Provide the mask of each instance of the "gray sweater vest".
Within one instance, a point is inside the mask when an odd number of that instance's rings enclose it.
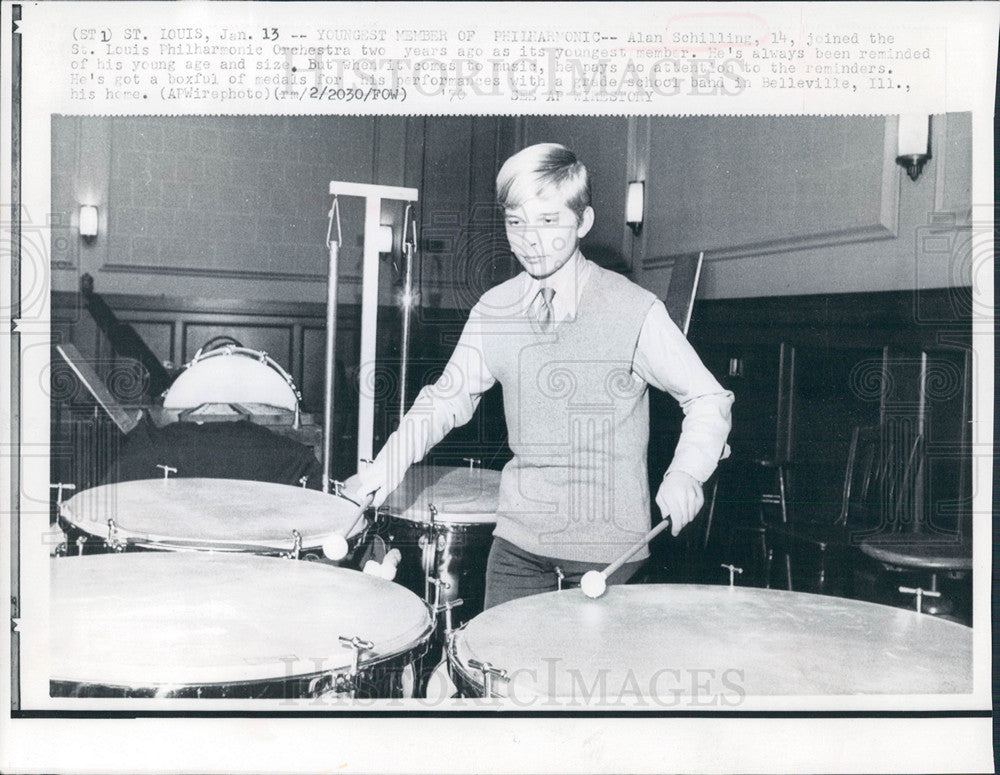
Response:
[[[581,297],[576,317],[558,324],[553,333],[541,334],[531,320],[519,312],[527,300],[522,299],[523,277],[517,277],[485,293],[478,306],[484,318],[483,346],[486,365],[502,386],[509,445],[515,456],[503,469],[495,535],[538,555],[599,564],[612,561],[650,528],[650,501],[647,474],[647,453],[649,428],[647,384],[630,372],[641,328],[656,297],[621,276],[595,266]],[[645,549],[632,559],[649,556]]]

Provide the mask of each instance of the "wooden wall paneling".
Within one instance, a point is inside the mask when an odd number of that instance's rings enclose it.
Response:
[[[325,234],[328,183],[332,177],[368,182],[372,174],[373,120],[355,117],[184,117],[116,117],[111,128],[116,151],[109,163],[109,186],[116,199],[116,220],[109,232],[109,257],[102,268],[105,272],[214,278],[316,281],[325,278],[325,252],[320,234]],[[284,139],[293,126],[299,142],[287,143]]]
[[[236,323],[213,323],[184,321],[182,331],[183,354],[185,362],[190,361],[201,347],[217,336],[230,336],[238,340],[244,347],[257,351],[265,352],[287,371],[291,368],[291,332],[288,325],[277,325]]]
[[[471,151],[473,118],[465,116],[429,117],[425,124],[425,136],[422,193],[422,234],[420,278],[420,290],[426,307],[457,307],[454,293],[459,245],[462,233],[469,216],[471,183]]]
[[[648,170],[645,268],[669,265],[675,255],[705,249],[707,261],[729,259],[814,247],[891,238],[896,234],[898,214],[898,169],[894,163],[895,119],[879,117],[842,117],[833,122],[828,117],[665,117],[652,120]]]
[[[936,226],[946,229],[968,225],[971,219],[972,201],[971,179],[972,173],[972,142],[971,112],[933,115],[931,140],[932,162],[935,177],[934,220]]]
[[[520,269],[509,250],[500,211],[496,203],[495,179],[499,168],[509,155],[506,145],[506,130],[502,123],[506,119],[494,117],[477,117],[473,119],[472,143],[472,157],[482,162],[472,165],[470,183],[470,209],[467,225],[459,246],[459,275],[456,282],[457,304],[458,309],[470,309],[484,292],[516,274]]]
[[[161,362],[171,362],[178,366],[183,365],[177,362],[175,339],[175,323],[171,320],[143,320],[129,322],[137,333]]]

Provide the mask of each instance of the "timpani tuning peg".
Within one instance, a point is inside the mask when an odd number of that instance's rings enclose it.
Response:
[[[506,670],[495,668],[490,662],[481,662],[474,659],[470,659],[467,664],[474,669],[479,670],[483,673],[484,693],[486,698],[494,697],[493,690],[493,683],[494,679],[507,680],[508,674]]]
[[[450,583],[439,578],[428,575],[425,578],[426,584],[424,589],[428,589],[428,585],[434,587],[434,601],[432,605],[436,610],[439,607],[440,603],[441,588],[448,590],[452,588]]]
[[[53,489],[57,490],[56,502],[57,506],[61,507],[63,502],[62,496],[64,490],[75,490],[76,488],[75,484],[58,482],[60,483],[50,483],[50,489]]]
[[[444,634],[449,637],[453,630],[452,610],[457,607],[462,606],[464,602],[462,598],[457,598],[434,608],[437,615],[443,612],[445,616],[445,627]]]
[[[79,536],[76,540],[77,552],[78,556],[83,556],[83,548],[87,540],[86,536]]]
[[[430,577],[430,583],[435,586],[447,590],[451,589],[451,584],[446,581],[436,577]]]
[[[560,566],[555,566],[554,571],[556,575],[557,579],[557,590],[561,591],[563,586],[563,582],[565,578],[565,575]]]
[[[919,587],[913,588],[900,586],[898,592],[905,594],[915,595],[916,599],[916,611],[922,614],[923,597],[941,598],[941,592],[934,590],[925,590]]]
[[[481,459],[471,458],[462,458],[463,461],[469,464],[470,471],[475,469],[476,466],[481,466],[482,462]]]
[[[330,487],[332,487],[332,494],[333,494],[339,497],[344,495],[343,494],[345,484],[343,481],[335,480],[330,480],[324,489],[329,492]]]
[[[720,567],[728,569],[729,573],[729,586],[732,587],[734,586],[734,574],[743,574],[743,569],[735,566],[731,564],[722,564]]]
[[[351,665],[346,679],[338,676],[337,689],[341,691],[347,691],[352,699],[357,689],[357,680],[361,658],[361,654],[374,648],[374,642],[364,640],[357,636],[346,637],[338,636],[343,647],[352,649]]]
[[[156,468],[157,467],[162,469],[164,473],[164,481],[167,481],[170,473],[177,473],[178,469],[177,468],[162,464],[157,464]]]
[[[126,547],[126,542],[119,537],[118,528],[113,518],[107,519],[108,529],[108,536],[105,541],[106,544],[112,551],[120,553],[124,551]]]
[[[307,486],[308,480],[308,476],[303,476],[298,480],[302,488],[306,488]]]
[[[283,554],[282,556],[287,559],[299,559],[302,546],[302,537],[299,531],[293,528],[291,532],[293,542],[291,550]]]

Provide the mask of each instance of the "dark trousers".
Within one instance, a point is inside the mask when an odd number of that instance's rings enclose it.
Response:
[[[486,609],[517,598],[558,590],[558,568],[564,575],[562,587],[578,586],[583,575],[590,570],[602,570],[610,563],[588,563],[545,557],[528,552],[501,538],[494,538],[487,564],[485,602]],[[609,585],[625,583],[637,572],[645,561],[628,562],[606,580]]]

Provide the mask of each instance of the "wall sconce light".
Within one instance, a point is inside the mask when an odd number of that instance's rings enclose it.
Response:
[[[896,161],[907,173],[911,180],[916,181],[919,177],[925,164],[931,159],[930,128],[931,116],[912,114],[903,114],[899,116],[898,133],[898,153]]]
[[[80,207],[79,218],[79,232],[81,237],[85,240],[89,242],[93,241],[98,235],[98,224],[99,220],[98,213],[98,208],[95,206],[84,205]]]
[[[644,182],[640,181],[633,181],[628,184],[625,210],[626,212],[626,222],[636,236],[639,234],[642,228],[644,211]]]
[[[379,225],[377,244],[379,253],[391,253],[393,250],[393,231],[391,225]]]

